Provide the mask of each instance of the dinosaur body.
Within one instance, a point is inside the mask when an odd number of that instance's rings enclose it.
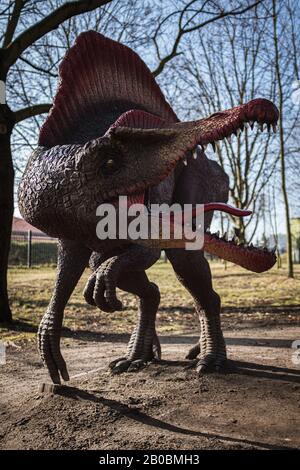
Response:
[[[193,296],[201,327],[199,371],[209,367],[221,368],[226,359],[226,351],[220,324],[220,298],[213,290],[209,267],[202,250],[192,251],[174,247],[167,240],[155,245],[151,239],[143,244],[129,240],[99,240],[96,234],[96,209],[101,203],[115,202],[119,196],[128,195],[128,206],[137,202],[193,204],[220,202],[226,203],[228,198],[228,178],[219,165],[205,157],[203,146],[229,136],[247,123],[276,124],[279,115],[276,107],[267,100],[259,99],[197,121],[181,123],[165,99],[150,72],[138,56],[126,47],[92,31],[81,34],[64,59],[60,68],[60,83],[53,107],[40,133],[38,148],[30,158],[19,188],[19,204],[22,215],[28,222],[59,239],[58,273],[53,295],[40,326],[38,336],[40,353],[53,381],[58,384],[61,377],[67,381],[68,374],[59,346],[64,308],[85,267],[89,262],[93,271],[83,292],[87,302],[109,312],[123,308],[115,293],[117,287],[138,296],[140,300],[138,322],[130,340],[126,357],[115,360],[111,366],[114,372],[137,369],[153,358],[161,355],[155,328],[155,318],[159,303],[159,291],[157,286],[148,280],[145,270],[157,261],[160,255],[160,247],[164,248],[178,278]],[[204,249],[254,271],[261,272],[271,267],[275,261],[274,255],[269,252],[237,245],[205,232]],[[209,227],[212,212],[205,214],[205,227]]]

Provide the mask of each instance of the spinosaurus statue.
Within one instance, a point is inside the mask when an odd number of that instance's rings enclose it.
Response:
[[[60,82],[53,106],[40,132],[38,146],[31,156],[19,187],[19,208],[25,220],[52,236],[59,238],[58,269],[53,295],[39,327],[38,342],[41,357],[54,383],[69,379],[65,362],[60,351],[60,340],[64,309],[85,268],[89,264],[93,271],[84,290],[84,296],[87,302],[109,313],[123,308],[116,294],[116,287],[139,297],[139,315],[137,324],[129,342],[127,355],[114,361],[111,365],[113,373],[136,370],[155,357],[160,357],[160,347],[155,328],[155,319],[160,299],[159,288],[147,278],[145,271],[159,259],[161,248],[150,241],[143,245],[127,240],[100,240],[96,235],[96,208],[102,203],[116,200],[121,195],[128,195],[128,205],[138,202],[191,204],[221,202],[226,211],[234,211],[226,204],[228,197],[228,177],[217,163],[207,158],[204,153],[205,146],[235,134],[249,123],[276,127],[279,111],[269,100],[255,99],[247,103],[193,122],[180,122],[167,102],[148,68],[136,53],[127,47],[93,31],[80,34],[60,65]],[[200,353],[197,370],[221,369],[226,361],[226,350],[220,323],[220,298],[213,289],[210,269],[202,250],[190,251],[170,246],[164,241],[167,256],[179,280],[192,295],[200,321],[200,344],[192,348],[188,357],[195,357]],[[204,237],[204,250],[255,272],[262,272],[272,267],[276,259],[273,252],[236,244],[206,230]],[[209,227],[213,215],[210,211],[205,218],[205,228]],[[242,210],[236,215],[245,215]]]

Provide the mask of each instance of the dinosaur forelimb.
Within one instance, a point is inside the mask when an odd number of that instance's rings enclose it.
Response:
[[[156,262],[160,255],[160,250],[156,250],[143,247],[137,245],[133,245],[120,254],[109,258],[100,265],[90,277],[84,290],[84,297],[89,304],[96,305],[102,310],[109,312],[122,309],[122,304],[116,295],[116,290],[119,279],[123,275],[137,271],[143,271]]]
[[[89,279],[84,290],[84,297],[89,304],[96,305],[103,311],[110,312],[118,310],[122,310],[122,304],[116,295],[117,280],[120,272],[121,263],[117,262],[119,257],[115,256],[110,258],[101,264],[94,274],[92,274]]]

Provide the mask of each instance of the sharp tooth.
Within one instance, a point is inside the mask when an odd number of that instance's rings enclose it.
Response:
[[[224,241],[228,241],[228,236],[227,232],[225,232],[222,237],[222,238]]]
[[[276,133],[277,132],[277,128],[276,124],[272,124],[273,132]]]
[[[197,159],[198,155],[198,151],[196,147],[193,152],[193,158],[196,159]]]
[[[183,159],[183,162],[186,167],[187,165],[187,159],[185,159],[187,158]]]
[[[218,231],[213,234],[218,238],[219,238],[220,232]]]
[[[229,144],[231,143],[231,136],[227,136],[226,139]]]
[[[250,121],[249,124],[251,129],[253,130],[254,126],[254,121]]]

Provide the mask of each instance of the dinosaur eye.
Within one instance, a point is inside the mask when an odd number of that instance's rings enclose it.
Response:
[[[102,170],[105,175],[109,175],[117,171],[118,167],[118,166],[115,160],[110,158],[103,164],[102,169]]]

